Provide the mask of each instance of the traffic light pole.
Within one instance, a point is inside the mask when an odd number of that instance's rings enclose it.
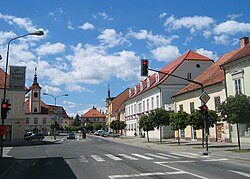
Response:
[[[148,70],[153,71],[167,75],[172,76],[176,78],[180,79],[196,84],[201,86],[202,94],[204,91],[204,87],[202,83],[192,80],[179,76],[160,71],[148,68]],[[206,115],[204,119],[204,128],[203,130],[202,128],[202,145],[204,148],[204,130],[205,129],[206,146],[206,152],[208,152],[208,131],[207,124],[208,118]],[[201,100],[202,105],[204,105],[204,104]]]

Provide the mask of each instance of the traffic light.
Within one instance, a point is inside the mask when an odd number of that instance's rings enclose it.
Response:
[[[11,108],[11,104],[8,103],[8,101],[3,101],[1,104],[1,117],[2,119],[6,119],[7,117],[7,113]]]
[[[208,115],[208,108],[206,104],[203,105],[199,107],[199,108],[202,113],[203,114]]]
[[[141,76],[148,76],[148,60],[146,59],[142,59],[141,62]]]

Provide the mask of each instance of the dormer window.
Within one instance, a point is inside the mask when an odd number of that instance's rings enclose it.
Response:
[[[129,97],[131,97],[132,93],[130,88],[129,91]]]
[[[143,91],[143,85],[141,81],[140,86],[140,91]]]
[[[157,73],[156,76],[156,83],[160,82],[159,81],[159,73]]]
[[[147,82],[147,88],[150,87],[150,79],[148,77]]]
[[[137,89],[135,85],[134,89],[135,91],[135,95],[137,93]]]

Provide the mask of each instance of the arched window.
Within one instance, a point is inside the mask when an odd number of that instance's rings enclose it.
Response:
[[[34,97],[37,98],[38,96],[38,92],[34,92]]]

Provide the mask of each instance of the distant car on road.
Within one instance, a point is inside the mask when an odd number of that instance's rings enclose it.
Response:
[[[34,134],[33,132],[32,134],[25,137],[25,140],[30,141],[34,139],[41,140],[45,139],[44,138],[44,136],[42,134],[38,133]]]
[[[71,132],[69,134],[68,132],[67,139],[75,139],[75,133]]]
[[[103,131],[100,135],[103,137],[110,137],[110,136],[112,133],[113,132]]]
[[[94,134],[99,136],[104,132],[106,131],[102,130],[97,130]]]

